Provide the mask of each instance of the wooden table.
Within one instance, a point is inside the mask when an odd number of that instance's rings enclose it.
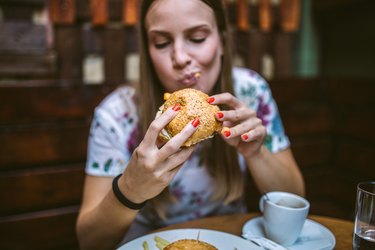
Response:
[[[191,221],[162,228],[156,231],[161,231],[173,229],[186,228],[201,228],[221,231],[230,233],[241,236],[242,230],[242,226],[250,219],[254,217],[259,216],[259,213],[250,213],[246,214],[241,214],[222,216],[212,217]],[[336,243],[335,250],[345,250],[352,249],[352,243],[354,224],[353,222],[335,218],[314,215],[310,215],[308,218],[317,222],[323,225],[329,229],[334,235],[336,239]]]

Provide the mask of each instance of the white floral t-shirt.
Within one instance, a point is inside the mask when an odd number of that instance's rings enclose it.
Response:
[[[137,107],[134,101],[135,90],[131,87],[127,86],[117,89],[105,98],[95,110],[89,137],[86,174],[97,176],[116,176],[124,171],[133,151],[140,141]],[[138,213],[136,221],[151,228],[155,228],[207,216],[245,211],[242,199],[226,206],[220,201],[212,202],[210,198],[214,190],[213,179],[199,160],[199,147],[181,168],[169,186],[170,191],[178,201],[166,205],[166,219],[164,220],[159,217],[150,202]],[[233,68],[233,74],[235,95],[249,107],[257,112],[257,116],[261,119],[268,132],[264,144],[272,152],[277,152],[289,147],[289,141],[284,131],[277,107],[267,83],[260,75],[251,70],[243,68]]]

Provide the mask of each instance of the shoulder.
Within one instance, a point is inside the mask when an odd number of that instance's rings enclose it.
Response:
[[[271,94],[270,91],[269,86],[267,82],[260,74],[253,70],[246,68],[234,67],[232,73],[233,76],[234,90],[235,95],[241,100],[245,102],[250,107],[255,108],[257,101],[260,97],[268,96]]]
[[[111,138],[115,141],[126,141],[130,135],[132,135],[137,128],[139,117],[137,107],[135,100],[135,88],[128,86],[121,86],[112,92],[102,100],[102,101],[95,109],[92,125],[91,134],[96,136],[101,133],[107,137],[105,138]]]
[[[97,107],[99,109],[112,110],[117,109],[115,108],[121,106],[124,104],[134,104],[135,96],[135,90],[133,87],[129,86],[122,86],[117,88],[105,97],[100,103]]]
[[[102,100],[95,110],[95,115],[102,114],[106,114],[106,116],[110,116],[115,118],[119,118],[125,114],[129,115],[130,114],[135,114],[136,112],[135,93],[135,89],[130,86],[121,86],[113,91]]]
[[[235,86],[235,87],[240,86],[252,85],[255,86],[261,86],[268,85],[266,81],[260,74],[253,70],[248,68],[238,67],[234,67],[232,71],[232,75]]]

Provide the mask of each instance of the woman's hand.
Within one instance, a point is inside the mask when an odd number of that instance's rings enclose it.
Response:
[[[170,108],[151,123],[142,141],[133,153],[128,165],[119,181],[122,181],[124,195],[130,200],[136,203],[140,203],[156,196],[166,188],[182,165],[189,157],[194,150],[194,146],[186,148],[180,148],[183,144],[195,131],[199,123],[196,119],[191,122],[178,134],[161,147],[158,141],[159,132],[178,114],[179,106]]]
[[[250,109],[230,93],[224,93],[220,94],[214,95],[207,100],[212,104],[221,105],[225,105],[229,107],[229,110],[221,111],[216,114],[216,119],[223,122],[223,128],[221,132],[222,137],[231,145],[237,148],[237,149],[244,157],[248,157],[258,153],[260,150],[266,135],[266,129],[263,125],[261,120],[256,116],[256,112]]]

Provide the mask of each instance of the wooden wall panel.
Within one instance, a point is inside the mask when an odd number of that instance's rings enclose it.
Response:
[[[74,0],[49,0],[48,6],[49,10],[49,15],[52,22],[56,24],[73,24],[75,20],[76,16],[76,1]]]
[[[89,130],[89,122],[69,122],[62,125],[43,125],[9,130],[0,129],[0,143],[7,146],[0,148],[0,169],[4,170],[8,169],[23,168],[35,165],[46,165],[71,162],[77,161],[81,162],[85,160],[86,149]]]
[[[294,43],[294,34],[288,33],[284,33],[280,32],[274,34],[273,38],[274,42],[274,47],[273,51],[274,57],[275,70],[274,74],[278,77],[282,78],[283,77],[287,77],[293,75],[293,48],[295,48]]]
[[[327,104],[328,96],[329,94],[327,90],[329,84],[326,80],[322,79],[308,78],[304,79],[292,78],[285,78],[281,79],[270,81],[270,85],[274,97],[277,102],[278,106],[295,106],[299,103],[313,103],[320,104],[322,103]]]
[[[364,144],[359,142],[355,142],[345,139],[338,139],[339,141],[337,149],[334,155],[334,160],[338,167],[343,170],[352,171],[363,180],[375,180],[375,163],[374,165],[375,146],[373,143],[369,144]]]
[[[332,116],[332,110],[324,104],[316,105],[304,104],[300,104],[284,109],[280,106],[280,114],[282,118],[285,129],[288,135],[293,136],[301,135],[312,134],[328,133],[331,129],[333,125]]]
[[[29,54],[36,54],[40,55],[47,52],[47,31],[45,26],[41,25],[37,25],[32,23],[28,21],[9,21],[7,22],[2,22],[0,32],[0,53],[4,53]]]
[[[372,164],[372,157],[375,153],[374,148],[375,136],[373,128],[375,127],[375,100],[374,81],[362,79],[329,79],[307,79],[302,80],[284,79],[270,82],[274,97],[277,101],[286,131],[292,141],[292,149],[304,175],[306,186],[307,197],[311,203],[311,212],[346,219],[351,219],[354,212],[357,183],[361,181],[373,180],[375,176]]]
[[[14,250],[29,249],[36,249],[45,250],[49,249],[62,250],[79,250],[77,238],[75,232],[75,224],[78,210],[78,206],[71,206],[50,210],[46,210],[34,213],[25,214],[17,216],[12,216],[0,218],[0,233],[1,237],[0,244],[0,249]]]
[[[6,78],[13,79],[23,79],[34,78],[47,79],[51,78],[56,77],[58,71],[57,66],[57,57],[55,53],[51,52],[44,55],[32,55],[14,54],[12,55],[8,54],[4,54],[0,56],[0,74],[5,80]]]
[[[105,32],[105,47],[104,51],[105,55],[105,69],[106,83],[113,84],[121,84],[125,82],[125,37],[124,30],[120,27],[118,28],[107,28]]]
[[[335,115],[336,124],[335,124],[334,133],[338,136],[342,137],[351,138],[354,140],[360,140],[370,142],[375,142],[375,105],[371,105],[373,106],[360,108],[357,110],[338,111]]]
[[[315,171],[315,173],[311,173],[305,174],[305,180],[307,188],[306,190],[307,196],[311,203],[311,213],[320,214],[351,220],[354,212],[356,193],[356,185],[358,180],[352,178],[354,176],[346,175],[348,176],[337,174],[338,170],[333,168],[333,165],[329,166],[327,165],[319,171]]]
[[[0,106],[0,125],[9,125],[23,123],[34,123],[70,120],[84,120],[91,117],[95,108],[105,96],[117,87],[114,85],[89,86],[80,84],[66,85],[62,86],[58,81],[23,81],[18,84],[13,82],[0,84],[0,99],[2,103]]]
[[[90,5],[91,21],[91,22],[93,26],[99,26],[107,24],[108,18],[108,0],[91,0],[89,1]]]
[[[58,78],[68,81],[69,80],[82,81],[82,65],[83,59],[82,36],[80,27],[70,26],[59,26],[54,30],[55,36],[54,45],[59,57],[58,63],[59,69],[59,74]]]
[[[329,134],[317,134],[310,136],[306,136],[290,137],[291,144],[291,148],[294,154],[296,160],[303,169],[310,169],[320,165],[326,165],[332,162],[332,155],[334,151],[334,147],[333,143],[332,138]]]
[[[332,101],[336,108],[341,109],[345,107],[350,107],[357,108],[361,107],[364,108],[369,107],[375,105],[375,97],[374,99],[375,91],[375,85],[373,79],[365,78],[338,78],[329,80],[327,87],[327,92],[330,96]]]
[[[85,163],[83,162],[80,164],[76,164],[41,168],[37,168],[19,171],[15,171],[4,173],[0,175],[0,189],[5,191],[0,192],[0,212],[1,216],[5,216],[23,213],[34,212],[41,210],[51,209],[62,206],[66,206],[79,204],[81,200],[84,176],[84,169]]]

